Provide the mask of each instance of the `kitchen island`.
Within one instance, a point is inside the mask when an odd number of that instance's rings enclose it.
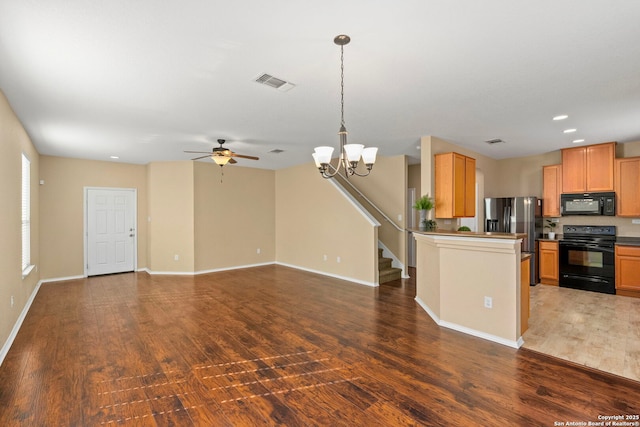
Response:
[[[417,241],[416,290],[416,300],[438,325],[517,348],[523,344],[522,332],[527,326],[521,324],[521,310],[528,310],[528,301],[523,301],[524,294],[521,290],[521,261],[526,258],[521,252],[521,244],[524,234],[444,231],[426,231],[410,229]]]

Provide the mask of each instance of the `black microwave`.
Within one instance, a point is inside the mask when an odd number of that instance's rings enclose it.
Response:
[[[592,215],[615,216],[615,192],[601,192],[599,193],[587,193],[565,194],[561,194],[561,206],[560,210],[562,216],[575,215]]]

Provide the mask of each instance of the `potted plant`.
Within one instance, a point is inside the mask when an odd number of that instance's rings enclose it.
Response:
[[[555,239],[555,227],[559,224],[556,222],[551,221],[553,220],[548,219],[547,218],[544,228],[549,229],[548,236],[549,239]]]
[[[418,210],[420,216],[419,227],[421,229],[427,229],[427,212],[434,208],[433,199],[427,194],[426,194],[415,201],[414,205],[414,209]]]

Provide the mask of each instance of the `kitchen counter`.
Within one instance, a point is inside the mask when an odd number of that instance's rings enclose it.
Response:
[[[549,237],[546,234],[541,237],[537,238],[538,241],[558,241],[562,239],[562,234],[556,234],[554,239],[547,238]]]
[[[466,231],[444,230],[440,230],[438,229],[431,231],[416,229],[409,229],[410,232],[428,235],[450,236],[457,237],[487,238],[502,239],[522,239],[526,237],[527,233],[515,233],[493,232],[478,232]]]
[[[471,232],[410,230],[417,242],[416,271],[416,300],[438,325],[515,348],[522,346],[522,334],[526,327],[522,313],[528,314],[528,307],[523,299],[521,276],[523,266],[528,267],[531,254],[521,252],[522,234],[500,233],[477,233]],[[526,281],[526,291],[530,287]]]
[[[640,246],[640,237],[628,237],[622,236],[616,238],[616,245],[625,246]]]

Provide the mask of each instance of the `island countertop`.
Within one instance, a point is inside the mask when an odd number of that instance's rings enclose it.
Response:
[[[458,237],[486,238],[511,239],[522,239],[528,236],[526,233],[515,233],[493,232],[478,232],[466,231],[444,230],[436,230],[430,231],[411,228],[408,231],[419,234],[428,235],[449,236]]]

